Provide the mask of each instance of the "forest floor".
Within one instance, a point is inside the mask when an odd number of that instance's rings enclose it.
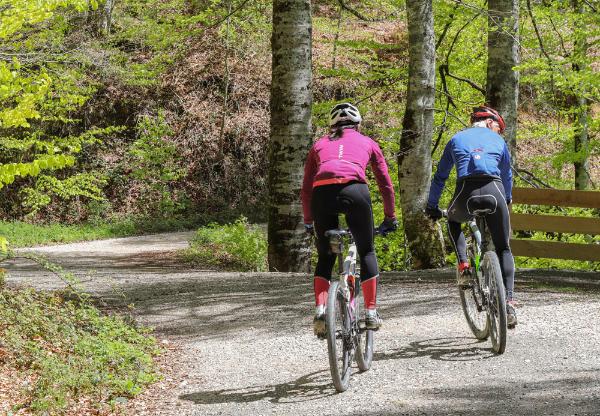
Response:
[[[33,249],[74,272],[103,308],[133,314],[138,323],[153,327],[165,352],[158,361],[165,378],[128,403],[126,413],[133,415],[426,415],[533,414],[556,415],[600,415],[600,276],[596,273],[545,271],[522,271],[518,273],[519,326],[510,332],[505,355],[494,356],[489,342],[476,342],[464,320],[450,270],[382,274],[379,298],[384,327],[375,335],[375,358],[370,372],[352,374],[349,391],[336,395],[329,374],[326,343],[312,336],[312,282],[308,275],[276,273],[232,273],[198,270],[180,264],[175,251],[185,247],[190,233],[166,234],[63,245]],[[51,289],[64,287],[64,282],[27,259],[17,258],[4,265],[10,273],[8,283]]]

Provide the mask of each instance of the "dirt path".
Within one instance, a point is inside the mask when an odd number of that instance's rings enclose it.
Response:
[[[520,325],[510,333],[505,355],[493,356],[489,342],[476,342],[467,329],[449,271],[382,275],[380,296],[384,327],[376,336],[376,352],[372,370],[352,375],[350,391],[336,395],[329,376],[325,344],[311,335],[312,284],[308,276],[288,274],[221,273],[183,269],[162,253],[185,245],[185,234],[148,237],[43,248],[44,253],[80,275],[86,288],[115,308],[133,302],[138,321],[156,328],[157,337],[177,347],[168,354],[167,377],[130,405],[132,415],[461,415],[600,415],[600,291],[593,291],[531,288],[523,279],[535,275],[551,280],[571,278],[580,283],[599,276],[588,274],[525,272],[519,274]],[[64,284],[27,260],[15,260],[9,266],[11,283],[28,283],[44,288],[60,287]]]

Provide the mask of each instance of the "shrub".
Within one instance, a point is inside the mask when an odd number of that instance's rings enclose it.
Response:
[[[256,226],[250,225],[244,216],[233,223],[224,225],[213,223],[199,229],[191,242],[191,246],[185,254],[188,260],[199,265],[217,267],[242,271],[267,271],[267,239],[264,231]]]

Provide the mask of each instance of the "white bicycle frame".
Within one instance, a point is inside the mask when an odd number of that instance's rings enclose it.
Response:
[[[342,290],[347,301],[350,301],[350,289],[347,284],[349,275],[355,273],[356,267],[356,258],[357,252],[356,245],[353,241],[348,248],[348,252],[346,256],[340,271],[340,286]]]

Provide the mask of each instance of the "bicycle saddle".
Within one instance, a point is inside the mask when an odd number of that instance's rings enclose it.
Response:
[[[350,233],[349,232],[348,230],[338,229],[331,229],[333,230],[328,230],[325,232],[325,236],[328,237],[334,236],[341,237],[346,235]]]
[[[485,216],[485,215],[493,213],[495,210],[490,208],[487,208],[483,209],[477,209],[473,211],[473,215],[476,216]]]

